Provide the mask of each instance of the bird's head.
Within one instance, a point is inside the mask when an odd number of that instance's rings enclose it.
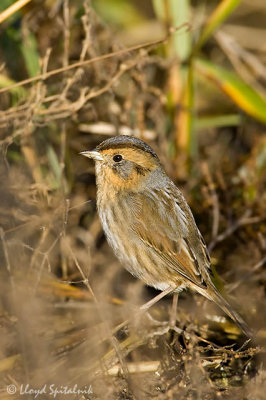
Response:
[[[158,157],[154,151],[145,143],[141,140],[130,136],[117,136],[108,139],[99,144],[94,151],[82,151],[81,154],[94,160],[96,164],[96,176],[98,185],[105,184],[111,185],[119,189],[137,190],[141,188],[150,177],[152,173],[157,170],[161,170],[161,165]]]

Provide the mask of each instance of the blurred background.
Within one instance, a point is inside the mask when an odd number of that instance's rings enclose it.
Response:
[[[56,399],[235,399],[259,400],[265,398],[266,383],[265,360],[265,283],[266,241],[265,237],[266,193],[266,6],[264,0],[127,0],[0,0],[0,172],[1,176],[0,219],[0,399],[10,399],[6,386],[14,385],[16,392],[12,398],[21,398],[21,384],[36,390],[48,385],[40,399],[50,398],[49,385],[72,388],[76,385],[84,393],[58,393]],[[170,329],[168,323],[171,297],[162,300],[147,313],[139,315],[137,307],[159,293],[132,277],[119,263],[106,243],[96,210],[94,164],[77,153],[93,148],[106,138],[120,134],[133,135],[146,141],[158,154],[167,172],[184,194],[193,211],[195,218],[209,248],[218,286],[225,291],[257,334],[256,340],[248,341],[233,323],[208,301],[196,294],[185,292],[179,296],[176,330]]]

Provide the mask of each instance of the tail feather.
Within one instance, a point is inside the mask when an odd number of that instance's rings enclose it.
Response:
[[[225,299],[215,288],[210,289],[207,293],[205,291],[205,297],[207,297],[213,301],[229,316],[244,333],[246,336],[251,338],[253,335],[253,333],[244,320],[233,308]]]

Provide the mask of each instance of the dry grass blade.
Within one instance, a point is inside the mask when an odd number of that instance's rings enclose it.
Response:
[[[17,1],[0,14],[0,24],[15,13],[16,12],[26,5],[26,4],[30,2],[32,0],[17,0]]]

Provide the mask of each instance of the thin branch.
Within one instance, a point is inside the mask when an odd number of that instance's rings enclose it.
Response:
[[[248,281],[249,278],[266,263],[266,256],[263,258],[250,269],[250,271],[243,276],[238,281],[231,285],[230,284],[230,288],[228,288],[227,293],[230,293],[237,289],[243,282]]]
[[[0,93],[8,91],[14,88],[22,86],[41,80],[46,80],[51,77],[60,73],[64,72],[83,66],[91,64],[112,58],[116,56],[128,53],[132,51],[135,51],[147,48],[157,46],[166,42],[172,34],[184,27],[189,28],[189,26],[187,23],[175,28],[173,27],[170,29],[165,37],[158,40],[152,41],[137,45],[124,49],[116,51],[87,60],[77,62],[70,65],[53,70],[44,74],[41,74],[34,77],[30,78],[24,80],[13,84],[7,87],[0,89]]]
[[[239,219],[234,223],[229,226],[225,231],[218,235],[215,239],[211,241],[208,247],[209,252],[211,252],[216,245],[224,240],[230,236],[237,230],[242,226],[251,224],[255,224],[260,222],[264,220],[265,218],[257,216],[255,217],[250,217],[251,211],[247,210],[240,219]]]
[[[64,49],[63,62],[63,66],[65,67],[69,65],[69,52],[70,32],[70,25],[69,6],[69,0],[64,0],[63,8],[64,22],[64,28],[63,32],[64,36]]]
[[[83,283],[87,288],[91,295],[94,300],[99,315],[109,335],[110,339],[122,369],[125,376],[129,379],[129,374],[126,363],[124,361],[123,355],[119,347],[119,344],[117,340],[112,333],[112,332],[108,324],[105,319],[102,315],[102,310],[98,301],[93,291],[88,279],[85,275],[78,261],[76,256],[73,251],[70,245],[68,245],[68,248],[75,264],[83,280]]]
[[[219,206],[219,201],[217,193],[215,189],[215,185],[212,178],[208,165],[205,161],[202,165],[202,169],[206,179],[209,191],[211,197],[211,201],[213,210],[213,214],[212,235],[212,241],[213,239],[214,241],[218,234],[219,226],[219,219],[220,215]]]

